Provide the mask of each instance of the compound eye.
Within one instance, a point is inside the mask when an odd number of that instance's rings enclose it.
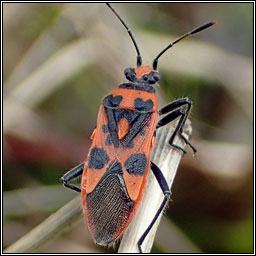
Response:
[[[154,72],[153,75],[153,77],[155,81],[156,82],[160,80],[160,76],[158,72]]]
[[[134,68],[126,68],[124,71],[124,73],[126,77],[128,80],[133,82],[137,80]]]
[[[160,80],[160,76],[158,72],[151,72],[150,76],[149,77],[149,82],[150,84],[154,84],[158,81]]]
[[[125,76],[129,75],[131,72],[131,68],[126,68],[124,71]]]
[[[146,81],[148,81],[148,76],[146,74],[144,77],[143,75],[143,80]]]

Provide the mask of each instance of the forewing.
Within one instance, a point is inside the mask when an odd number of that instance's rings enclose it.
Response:
[[[134,113],[131,111],[116,109],[108,109],[102,106],[99,113],[97,126],[93,138],[93,140],[84,171],[86,177],[82,191],[82,197],[85,216],[90,230],[96,242],[105,245],[112,243],[115,239],[121,235],[132,219],[144,190],[147,173],[149,169],[151,142],[156,123],[156,114]]]

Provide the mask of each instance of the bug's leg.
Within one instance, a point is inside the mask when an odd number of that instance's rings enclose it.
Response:
[[[83,162],[69,171],[63,176],[61,178],[63,185],[77,192],[81,192],[81,189],[69,183],[69,182],[78,177],[82,175],[85,163]]]
[[[179,117],[180,117],[179,121],[169,141],[169,144],[174,147],[178,149],[184,151],[182,152],[186,153],[186,150],[177,145],[173,143],[173,141],[175,137],[179,132],[180,136],[182,133],[181,128],[182,130],[182,125],[184,124],[184,120],[186,116],[185,113],[184,109],[180,108],[170,113],[159,121],[156,128],[157,129],[169,123]],[[185,142],[188,143],[188,142],[185,138]],[[182,136],[183,139],[186,137]],[[195,147],[192,147],[193,151],[194,150],[193,148]]]
[[[140,253],[142,253],[142,249],[141,246],[143,242],[148,234],[164,208],[171,194],[170,190],[165,178],[162,173],[158,166],[151,161],[151,169],[153,172],[154,176],[155,176],[160,187],[164,195],[164,198],[158,210],[150,224],[145,231],[141,237],[138,242],[138,246]]]
[[[188,98],[187,97],[185,98],[179,99],[171,102],[165,106],[163,107],[158,111],[159,115],[162,115],[170,112],[174,110],[183,106],[187,105],[187,114],[189,114],[189,112],[192,106],[192,101]]]
[[[192,103],[188,98],[184,98],[172,102],[164,107],[159,111],[159,115],[165,114],[169,112],[169,114],[167,115],[158,122],[156,129],[157,129],[169,123],[179,117],[180,117],[179,121],[169,141],[170,145],[186,153],[186,150],[185,150],[179,146],[174,144],[173,142],[176,135],[179,134],[180,136],[184,141],[184,142],[190,146],[194,153],[196,153],[196,149],[186,138],[182,133],[183,133],[183,128],[186,121],[188,117],[192,104]],[[186,105],[188,105],[186,109],[182,108],[182,107]]]

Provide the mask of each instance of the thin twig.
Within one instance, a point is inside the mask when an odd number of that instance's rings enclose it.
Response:
[[[54,237],[58,236],[65,231],[66,228],[70,228],[70,225],[76,222],[82,215],[81,201],[80,196],[78,196],[53,214],[27,234],[11,245],[3,252],[8,253],[28,253],[35,252],[46,243],[52,241]],[[142,201],[138,211],[133,221],[124,235],[118,253],[124,252],[129,253],[134,252],[138,252],[137,242],[141,235],[145,230],[150,222],[153,218],[163,198],[163,194],[151,172],[149,174],[147,187]],[[173,181],[181,158],[183,153],[178,150],[172,149],[168,143],[168,141],[174,129],[174,125],[171,124],[159,129],[156,138],[156,145],[152,152],[152,161],[158,165],[162,171],[170,187],[171,187]],[[159,218],[153,227],[150,233],[145,240],[143,244],[143,252],[150,252],[160,218]],[[185,128],[185,132],[188,138],[191,133],[191,127],[189,123]],[[175,143],[180,146],[184,147],[185,145],[181,139],[177,137]]]

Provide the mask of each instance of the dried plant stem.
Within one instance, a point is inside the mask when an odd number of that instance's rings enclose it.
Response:
[[[139,253],[138,244],[137,246],[138,241],[154,217],[164,197],[162,191],[153,174],[150,171],[146,189],[140,207],[133,220],[123,237],[119,249],[118,253]],[[174,130],[174,125],[172,124],[164,127],[159,130],[156,137],[157,144],[152,153],[152,160],[161,170],[164,175],[169,186],[170,190],[176,174],[179,163],[183,154],[181,150],[173,149],[168,142]],[[161,216],[159,217],[144,241],[142,247],[143,253],[150,253],[158,226],[160,222]],[[185,131],[185,134],[188,138],[191,134],[192,129],[188,120]],[[185,143],[177,136],[174,143],[182,147],[185,147]]]
[[[48,242],[52,241],[54,237],[56,237],[62,233],[66,228],[68,228],[82,217],[82,213],[81,202],[80,196],[77,196],[72,200],[56,212],[49,217],[44,221],[28,233],[14,243],[12,245],[5,249],[4,253],[27,253],[38,252],[38,249]]]
[[[82,215],[81,200],[79,195],[32,230],[10,246],[3,252],[8,253],[29,253],[38,251],[39,248],[46,243],[53,240],[53,238],[61,234],[66,228],[70,228],[70,225],[75,223]],[[125,233],[119,248],[119,253],[127,253],[138,252],[137,242],[153,218],[157,210],[163,199],[163,194],[152,173],[150,172],[149,174],[147,187],[138,211],[134,219],[128,229]],[[174,125],[172,124],[158,130],[156,138],[156,145],[152,153],[152,161],[160,167],[170,187],[171,187],[181,158],[183,154],[180,150],[172,149],[168,143],[168,141],[174,129]],[[160,220],[160,217],[153,227],[150,233],[145,240],[143,244],[143,252],[150,252],[154,239],[155,234]],[[185,143],[177,136],[175,143],[180,146],[184,147]],[[185,131],[188,137],[191,133],[191,127],[189,123]]]

